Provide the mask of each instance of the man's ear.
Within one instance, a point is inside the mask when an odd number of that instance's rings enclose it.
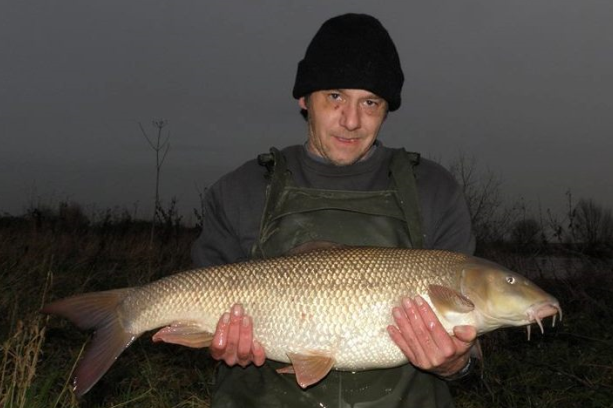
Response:
[[[298,101],[300,108],[304,110],[308,110],[307,106],[307,102],[305,97],[303,96],[304,97],[300,97]]]

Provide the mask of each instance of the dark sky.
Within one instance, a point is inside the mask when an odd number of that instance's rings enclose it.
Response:
[[[575,198],[592,198],[605,207],[613,208],[613,2],[609,0],[431,0],[387,2],[359,1],[118,1],[5,1],[0,7],[0,211],[19,215],[31,202],[55,203],[67,199],[81,203],[88,212],[114,206],[136,208],[140,216],[147,216],[153,199],[154,155],[138,129],[139,120],[151,132],[151,119],[166,118],[169,122],[171,149],[162,171],[162,198],[167,201],[175,195],[184,214],[198,205],[198,190],[269,147],[303,143],[307,133],[291,93],[296,67],[314,33],[327,18],[346,12],[366,12],[379,18],[388,29],[399,50],[406,78],[401,109],[390,115],[379,138],[388,146],[401,146],[446,163],[461,155],[475,156],[480,167],[499,173],[504,182],[503,191],[510,199],[522,196],[532,208],[564,209],[566,190],[571,189]]]

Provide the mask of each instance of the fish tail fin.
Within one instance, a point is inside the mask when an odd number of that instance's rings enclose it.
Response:
[[[130,289],[115,290],[89,293],[59,300],[46,305],[40,311],[46,314],[55,314],[66,318],[76,325],[81,330],[95,329],[93,337],[83,357],[78,363],[73,375],[73,390],[76,396],[80,397],[90,390],[106,372],[118,357],[140,334],[129,333],[124,329],[116,308],[127,295]]]

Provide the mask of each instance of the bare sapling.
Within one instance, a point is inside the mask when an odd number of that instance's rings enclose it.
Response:
[[[153,126],[157,129],[157,134],[153,139],[149,136],[140,122],[138,123],[142,133],[149,145],[154,151],[156,156],[155,179],[155,185],[154,204],[151,224],[150,247],[152,247],[155,234],[155,230],[158,219],[158,214],[161,207],[160,198],[160,181],[161,169],[170,148],[169,137],[170,139],[170,132],[168,131],[164,140],[162,137],[162,129],[168,125],[168,121],[164,119],[161,119],[152,121]]]

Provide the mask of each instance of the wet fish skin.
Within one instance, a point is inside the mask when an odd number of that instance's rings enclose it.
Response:
[[[385,329],[393,322],[391,311],[404,297],[420,295],[433,306],[435,312],[449,333],[458,324],[473,324],[480,334],[505,326],[525,325],[561,311],[558,301],[524,278],[500,266],[481,259],[447,251],[382,248],[332,248],[265,260],[256,260],[182,272],[140,287],[85,294],[57,301],[45,306],[42,311],[63,316],[74,322],[80,329],[96,331],[88,350],[75,371],[74,388],[78,397],[87,392],[109,368],[122,351],[144,332],[162,328],[153,339],[195,347],[208,346],[220,315],[236,303],[242,303],[246,313],[253,317],[254,337],[265,347],[267,358],[295,365],[298,382],[303,376],[300,360],[317,360],[316,373],[308,376],[318,382],[330,368],[355,371],[396,366],[408,362]],[[501,311],[495,309],[499,302]],[[503,317],[497,320],[496,313]]]

